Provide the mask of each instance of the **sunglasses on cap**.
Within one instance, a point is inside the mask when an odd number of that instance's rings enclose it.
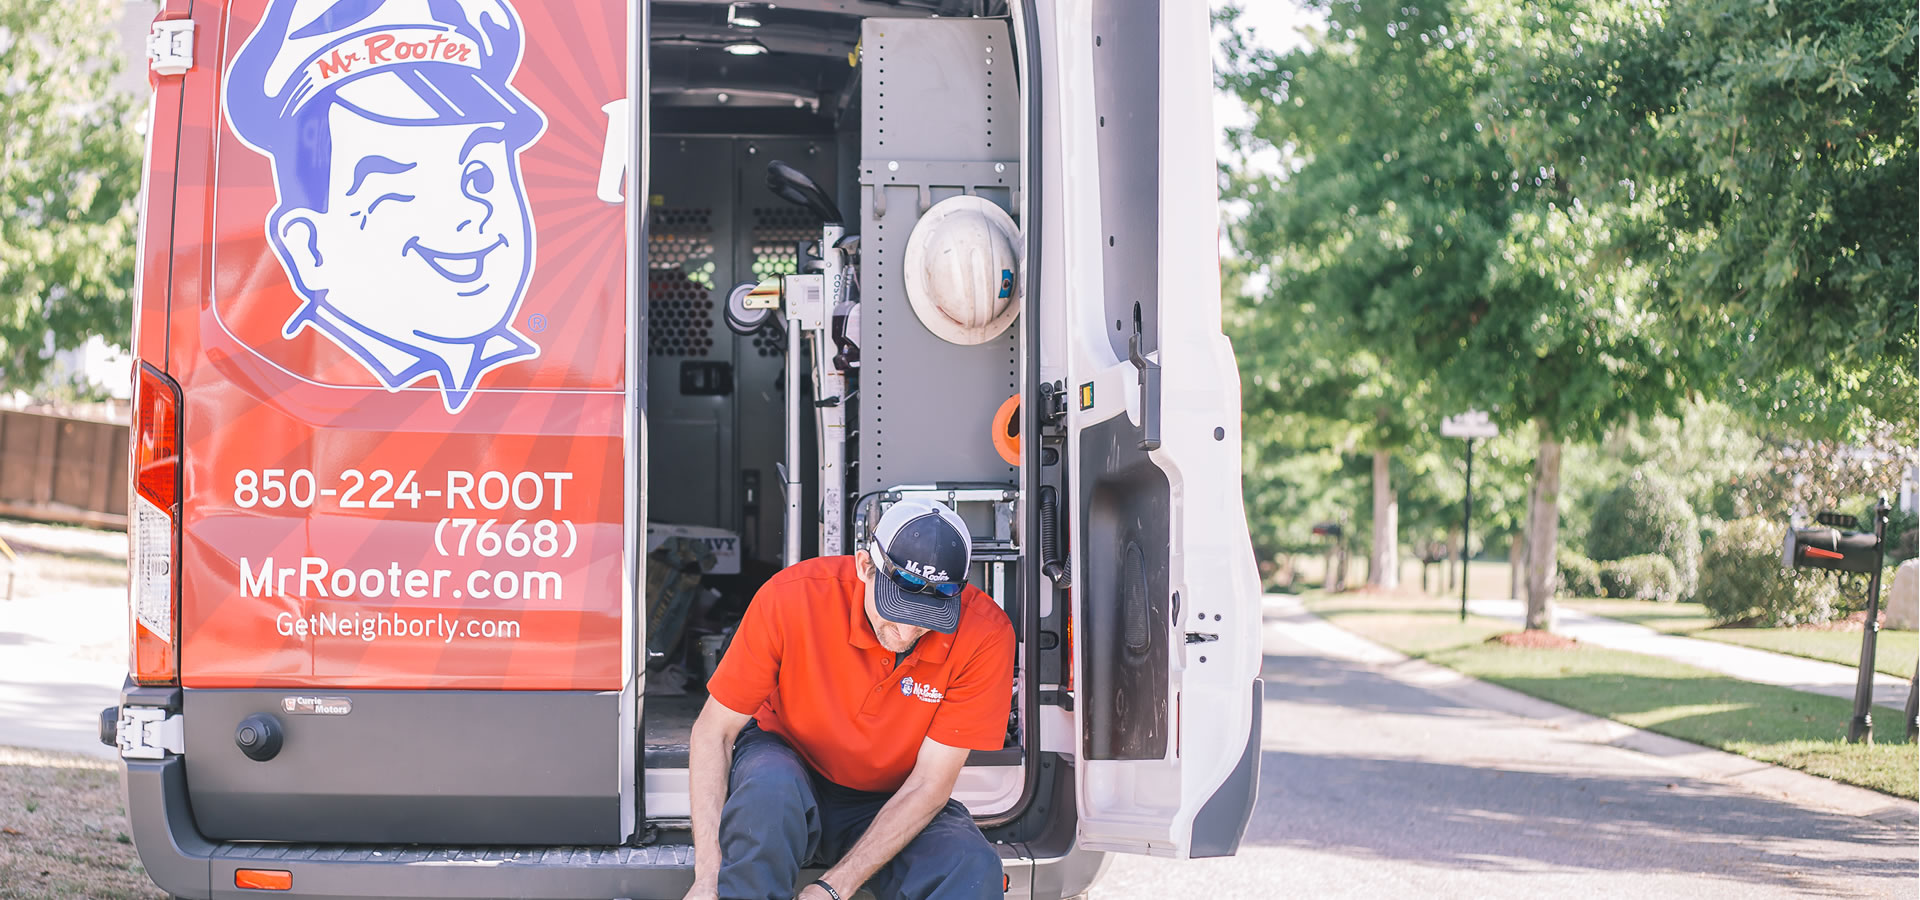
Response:
[[[897,566],[875,541],[870,547],[869,554],[876,568],[898,587],[907,593],[922,594],[944,598],[957,597],[964,589],[965,581],[933,582],[920,575]]]

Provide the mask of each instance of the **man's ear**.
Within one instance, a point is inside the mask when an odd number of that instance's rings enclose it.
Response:
[[[871,582],[876,572],[873,562],[867,550],[862,549],[855,551],[856,570],[862,582]]]
[[[277,251],[292,272],[297,285],[306,291],[323,291],[327,289],[324,258],[318,246],[319,230],[316,220],[320,213],[301,207],[295,207],[276,212],[270,226],[270,234]]]

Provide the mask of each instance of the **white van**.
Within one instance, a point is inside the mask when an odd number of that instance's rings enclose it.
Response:
[[[755,588],[793,560],[852,552],[848,537],[905,496],[948,501],[974,529],[973,581],[1006,610],[1020,642],[1005,748],[973,755],[955,790],[1004,857],[1008,896],[1059,898],[1086,893],[1110,852],[1180,857],[1234,854],[1254,801],[1260,758],[1260,600],[1241,498],[1238,370],[1220,323],[1209,15],[1204,5],[1133,0],[658,0],[165,0],[150,42],[152,97],[136,320],[130,676],[119,707],[103,711],[103,737],[121,748],[134,844],[153,881],[174,897],[679,897],[691,882],[686,743],[705,679]],[[930,209],[961,195],[987,200],[1017,223],[1021,258],[998,308],[957,330],[906,286],[908,245]]]

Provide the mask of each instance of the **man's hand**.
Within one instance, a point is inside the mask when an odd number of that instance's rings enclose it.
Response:
[[[717,900],[717,880],[713,879],[703,880],[696,878],[695,882],[684,896],[683,900]]]
[[[831,900],[831,896],[817,884],[810,883],[795,895],[795,900]],[[848,900],[851,894],[843,893],[842,900]]]
[[[927,737],[923,742],[914,767],[903,785],[883,806],[863,834],[824,878],[838,889],[844,883],[859,887],[919,834],[947,803],[968,754],[968,750],[945,745]],[[807,896],[807,900],[831,900],[816,887],[819,897]],[[842,900],[850,898],[852,892],[842,891]]]

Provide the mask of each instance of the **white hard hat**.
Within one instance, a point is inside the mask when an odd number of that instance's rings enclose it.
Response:
[[[987,342],[1003,333],[1020,311],[1022,247],[1018,230],[1011,217],[996,204],[976,196],[954,196],[933,206],[919,221],[908,239],[905,258],[906,290],[912,306],[922,323],[935,335],[953,344],[972,345]]]

